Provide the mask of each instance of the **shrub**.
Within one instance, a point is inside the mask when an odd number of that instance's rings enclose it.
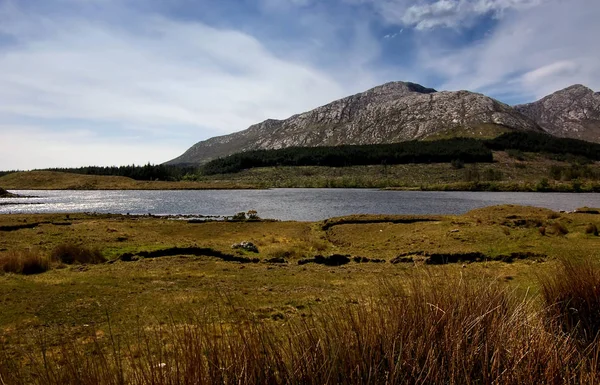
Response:
[[[12,273],[28,275],[42,273],[50,269],[50,260],[38,252],[30,250],[25,250],[23,251],[19,251],[13,252],[0,258],[0,266],[1,270],[7,273]]]
[[[598,236],[599,233],[596,225],[592,223],[591,223],[586,226],[585,231],[586,234],[591,234],[595,236]]]
[[[244,221],[247,219],[246,214],[245,212],[240,212],[235,214],[234,214],[231,219],[231,220],[236,221]]]
[[[555,222],[550,225],[549,224],[550,231],[552,234],[557,235],[565,235],[569,233],[568,229],[561,223],[559,222]]]
[[[552,276],[543,278],[541,282],[543,299],[547,307],[547,315],[552,322],[556,322],[562,331],[578,339],[581,344],[588,345],[597,341],[597,337],[600,330],[600,269],[589,260],[581,261],[575,261],[563,259],[559,271]]]
[[[60,261],[65,264],[96,264],[106,262],[106,260],[99,249],[95,248],[89,248],[84,246],[68,243],[70,244],[63,244],[58,246],[52,251],[51,256],[52,260]]]
[[[549,182],[547,178],[542,178],[535,187],[536,191],[542,192],[550,190],[549,189]]]

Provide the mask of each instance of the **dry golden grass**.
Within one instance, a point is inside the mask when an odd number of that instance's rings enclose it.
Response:
[[[597,337],[582,346],[571,331],[561,329],[563,320],[495,280],[467,279],[459,275],[424,270],[403,281],[380,281],[381,287],[376,295],[364,295],[355,300],[331,304],[306,311],[303,316],[282,320],[283,315],[272,321],[259,320],[245,308],[233,303],[228,304],[234,316],[227,322],[215,310],[190,312],[183,318],[171,317],[166,323],[157,325],[141,319],[135,328],[126,330],[112,326],[105,333],[92,328],[78,336],[71,330],[45,330],[32,340],[36,342],[32,351],[8,350],[0,345],[0,377],[12,384],[241,384],[492,384],[571,384],[594,383],[600,379],[598,356],[600,352]],[[581,280],[575,285],[552,286],[561,279],[582,272],[567,267],[550,277],[551,295],[544,295],[546,302],[563,293],[586,293],[586,299],[575,305],[580,315],[578,321],[592,322],[597,332],[597,317],[600,299],[594,292],[598,280]],[[565,305],[559,313],[571,311]],[[592,306],[595,312],[582,312]]]
[[[201,189],[235,189],[254,188],[254,184],[215,180],[200,182],[190,182],[140,181],[125,177],[113,176],[82,175],[69,173],[45,171],[30,171],[26,172],[19,172],[8,174],[0,178],[0,184],[5,188],[11,189],[34,190],[158,190]]]

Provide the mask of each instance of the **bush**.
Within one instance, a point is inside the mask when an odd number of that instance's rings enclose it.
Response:
[[[565,235],[569,233],[568,229],[561,223],[559,222],[555,222],[550,225],[549,226],[550,232],[555,235]]]
[[[98,248],[89,248],[84,246],[72,244],[63,244],[58,246],[52,251],[51,256],[53,260],[59,261],[65,264],[96,264],[105,262],[107,261]]]
[[[595,236],[598,236],[599,233],[596,225],[592,223],[591,223],[586,226],[585,231],[586,234],[591,234]]]
[[[36,251],[26,250],[22,251],[13,252],[0,258],[0,269],[7,273],[12,273],[28,275],[42,273],[50,269],[50,260]]]

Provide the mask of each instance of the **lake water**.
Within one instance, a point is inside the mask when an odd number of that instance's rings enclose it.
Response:
[[[241,211],[256,210],[260,217],[287,220],[314,221],[342,215],[367,213],[372,214],[460,214],[476,208],[501,204],[513,204],[543,207],[555,210],[573,210],[581,206],[600,207],[600,193],[577,194],[561,193],[467,192],[384,191],[373,189],[270,189],[266,190],[214,190],[150,191],[49,191],[10,190],[21,195],[35,196],[35,198],[0,199],[0,214],[13,213],[53,213],[86,212],[133,214],[175,215],[179,214],[229,216]]]

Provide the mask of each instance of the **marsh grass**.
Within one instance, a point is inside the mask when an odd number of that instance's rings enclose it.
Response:
[[[82,245],[78,245],[71,243],[65,243],[57,246],[54,249],[51,253],[51,259],[66,264],[94,264],[107,262],[99,248],[90,248]]]
[[[450,384],[475,383],[542,384],[584,383],[598,380],[598,346],[594,343],[582,347],[574,337],[580,335],[576,328],[557,329],[564,320],[538,306],[534,300],[519,295],[493,279],[465,279],[459,274],[434,275],[434,270],[426,270],[412,277],[406,285],[395,282],[381,282],[379,294],[314,308],[305,315],[283,320],[261,321],[251,312],[230,302],[228,306],[235,308],[235,320],[226,320],[211,312],[198,312],[186,319],[172,319],[165,324],[153,325],[140,323],[134,331],[115,331],[110,325],[106,336],[90,330],[88,338],[73,339],[66,332],[53,344],[38,343],[38,352],[12,356],[0,348],[0,374],[6,383],[23,384],[240,384]],[[563,277],[581,272],[565,264],[562,270],[547,280],[543,300],[554,305],[565,300],[563,293],[585,293],[587,300],[596,301],[590,312],[585,301],[580,306],[583,323],[596,322],[598,300],[592,285],[597,285],[598,269],[584,264],[587,276],[573,285],[556,286]],[[563,307],[557,306],[559,316],[564,314]],[[596,330],[598,325],[592,323],[589,330]]]
[[[562,331],[573,338],[577,339],[583,346],[597,345],[600,331],[600,270],[595,263],[587,259],[575,261],[564,259],[561,262],[561,267],[555,274],[546,276],[541,279],[542,297],[548,309],[548,316],[555,321]]]
[[[17,251],[14,251],[0,257],[0,270],[6,273],[11,273],[29,275],[42,273],[50,269],[50,258],[42,254],[36,250],[21,250]]]

